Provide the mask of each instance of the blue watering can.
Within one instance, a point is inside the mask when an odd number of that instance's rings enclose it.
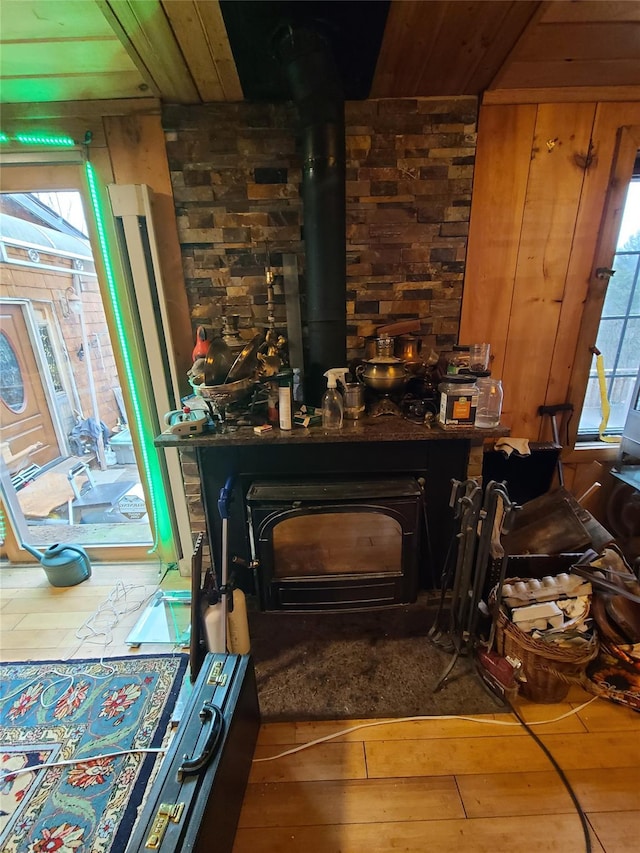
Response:
[[[57,587],[66,587],[78,584],[91,576],[91,566],[88,554],[82,547],[68,544],[55,544],[49,547],[45,552],[41,553],[30,545],[23,543],[23,547],[39,560],[51,585]]]

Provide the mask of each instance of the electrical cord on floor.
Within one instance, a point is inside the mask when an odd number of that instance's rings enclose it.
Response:
[[[362,729],[385,725],[409,722],[418,722],[438,720],[463,720],[482,724],[514,727],[521,727],[520,722],[514,722],[484,717],[478,717],[462,715],[420,715],[407,717],[376,720],[364,722],[300,745],[272,756],[253,759],[254,763],[276,760],[284,757]],[[595,696],[581,705],[557,717],[547,720],[533,722],[527,725],[542,725],[559,722],[579,712],[599,698]]]
[[[119,623],[122,617],[138,610],[152,599],[155,591],[145,596],[142,600],[129,604],[128,594],[136,589],[145,589],[143,584],[126,585],[118,580],[107,597],[75,633],[79,643],[64,662],[74,664],[73,656],[85,642],[92,643],[102,636],[103,652],[97,664],[105,669],[105,674],[101,675],[83,670],[72,675],[53,668],[52,673],[60,677],[39,692],[38,700],[42,707],[46,709],[54,706],[57,700],[46,702],[45,697],[49,691],[57,687],[62,683],[68,682],[63,692],[69,692],[73,687],[76,679],[80,674],[98,681],[108,679],[116,670],[104,660],[107,647],[112,641],[112,631]],[[131,754],[164,754],[168,750],[164,747],[150,748],[134,748],[116,752],[63,760],[6,771],[0,771],[0,786],[8,779],[22,774],[51,768],[84,764]],[[22,693],[38,679],[34,679],[26,684],[22,684],[12,692],[2,697],[5,702]]]
[[[553,766],[566,789],[572,801],[578,815],[584,835],[585,843],[585,853],[591,853],[592,847],[588,821],[583,809],[566,775],[548,748],[527,723],[512,703],[507,699],[510,709],[519,721],[522,726],[542,750],[545,754]]]
[[[585,842],[585,853],[592,853],[592,848],[587,818],[564,772],[546,746],[534,732],[531,727],[537,725],[544,725],[558,722],[578,713],[600,697],[595,696],[586,702],[557,717],[551,719],[526,723],[520,714],[512,704],[507,701],[512,712],[516,718],[517,722],[498,720],[491,718],[460,715],[450,715],[416,716],[370,721],[362,723],[300,745],[275,755],[262,758],[253,758],[254,763],[276,760],[364,728],[400,723],[434,720],[462,720],[493,725],[512,726],[523,727],[541,748],[558,774],[569,794],[579,817],[584,834]]]
[[[123,617],[140,609],[151,600],[156,591],[149,593],[140,601],[129,603],[128,594],[137,589],[145,589],[145,584],[125,584],[119,579],[106,598],[77,630],[75,634],[79,642],[62,663],[75,664],[74,657],[85,643],[103,645],[101,655],[94,665],[102,667],[103,673],[82,669],[73,674],[62,672],[53,665],[51,672],[59,678],[39,691],[37,700],[42,707],[46,709],[54,706],[59,699],[46,701],[45,697],[62,683],[67,685],[61,690],[62,694],[70,692],[73,688],[77,678],[82,676],[91,678],[96,681],[107,680],[116,670],[105,659],[107,648],[113,641],[113,631]],[[14,691],[3,696],[3,700],[7,701],[22,693],[39,679],[35,678],[28,683],[22,683]]]
[[[134,754],[144,754],[148,753],[159,754],[165,753],[167,749],[163,747],[157,748],[136,748],[114,752],[79,758],[75,758],[21,768],[13,770],[0,771],[0,785],[1,785],[19,775],[36,771],[58,767],[69,766],[80,764],[89,765],[99,761]]]

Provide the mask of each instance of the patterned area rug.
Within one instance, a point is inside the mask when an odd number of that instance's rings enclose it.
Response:
[[[161,747],[189,659],[186,655],[160,655],[66,662],[5,663],[0,669],[0,849],[5,853],[107,853],[124,851],[158,753],[125,751]],[[73,760],[69,765],[37,770],[38,765]],[[105,757],[110,753],[121,752],[123,756]]]
[[[616,646],[601,641],[600,651],[596,659],[587,666],[587,689],[596,694],[620,704],[625,705],[640,713],[640,645],[632,646]]]

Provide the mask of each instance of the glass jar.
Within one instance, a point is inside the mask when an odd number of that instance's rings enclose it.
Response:
[[[365,411],[364,392],[364,386],[359,382],[345,382],[343,385],[344,409],[344,418],[352,420],[358,419],[364,416]]]
[[[440,395],[440,404],[438,420],[442,426],[474,426],[478,401],[478,388],[476,384],[475,377],[469,374],[458,374],[445,377],[438,387]]]
[[[475,426],[482,428],[490,428],[499,426],[503,399],[503,390],[501,381],[492,377],[489,371],[484,371],[475,375],[478,392],[478,402],[476,411]]]
[[[376,358],[391,358],[394,354],[394,338],[384,335],[376,339]]]
[[[456,375],[461,372],[468,374],[470,362],[470,348],[467,346],[454,345],[452,355],[447,364],[447,375]]]

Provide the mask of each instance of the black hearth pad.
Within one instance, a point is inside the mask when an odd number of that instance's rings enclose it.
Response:
[[[496,713],[501,707],[486,691],[467,659],[460,659],[444,688],[434,694],[434,688],[451,656],[429,642],[427,634],[435,616],[434,597],[422,593],[416,604],[354,613],[294,613],[249,611],[251,650],[255,663],[261,713],[263,722],[334,719],[365,719],[427,715]]]

